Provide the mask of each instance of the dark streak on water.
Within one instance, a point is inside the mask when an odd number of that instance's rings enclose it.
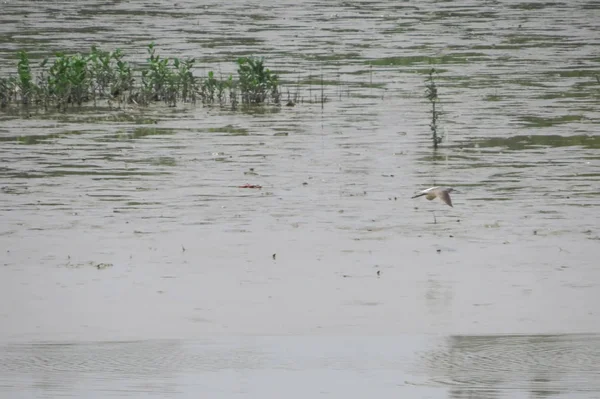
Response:
[[[82,110],[63,114],[0,110],[0,392],[33,396],[201,396],[205,393],[259,397],[311,397],[318,393],[341,397],[598,397],[600,273],[598,262],[600,239],[600,82],[600,7],[592,1],[352,2],[223,2],[6,1],[0,7],[0,72],[14,72],[16,51],[23,48],[39,59],[55,51],[86,51],[95,44],[109,50],[119,46],[135,63],[145,59],[145,46],[154,39],[162,56],[194,57],[202,63],[199,72],[235,73],[235,57],[250,54],[264,55],[292,93],[299,90],[304,104],[249,113],[194,106]],[[424,98],[425,75],[433,67],[437,69],[444,145],[433,153],[429,137],[429,106]],[[461,191],[453,196],[454,207],[409,199],[413,191],[435,184],[452,185]],[[309,335],[305,338],[250,338],[270,335]],[[321,94],[321,81],[328,103],[307,103]],[[246,183],[262,185],[260,190],[238,188]]]

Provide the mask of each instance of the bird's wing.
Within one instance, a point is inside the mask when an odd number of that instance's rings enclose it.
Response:
[[[453,207],[449,193],[446,191],[441,191],[439,192],[438,193],[438,197],[442,200],[448,205],[452,207]]]
[[[423,195],[436,190],[440,188],[440,187],[435,186],[437,187],[431,187],[427,189],[421,191],[416,194]]]

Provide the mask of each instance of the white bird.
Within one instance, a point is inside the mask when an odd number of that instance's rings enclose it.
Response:
[[[432,187],[422,191],[418,193],[411,198],[416,198],[422,196],[426,196],[427,200],[432,200],[438,197],[449,206],[453,207],[449,193],[455,190],[451,188],[438,187]]]

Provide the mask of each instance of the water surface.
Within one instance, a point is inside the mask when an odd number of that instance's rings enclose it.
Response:
[[[597,397],[599,310],[600,143],[597,132],[600,116],[599,7],[593,2],[523,2],[515,1],[398,3],[394,1],[238,3],[156,2],[50,2],[6,1],[0,16],[0,73],[15,71],[15,51],[25,48],[35,60],[57,51],[86,51],[94,44],[106,49],[122,48],[131,62],[144,62],[146,44],[156,41],[160,55],[198,58],[198,73],[235,73],[235,57],[252,54],[263,56],[291,93],[300,93],[297,106],[240,111],[195,105],[107,108],[86,108],[65,113],[0,110],[0,353],[1,389],[12,395],[137,396],[196,396],[200,393],[274,397],[315,394],[444,397]],[[444,143],[433,152],[430,136],[430,107],[425,98],[425,80],[432,67],[436,69]],[[433,184],[455,186],[454,207],[409,196]],[[246,184],[261,185],[262,189],[239,188]],[[218,391],[235,382],[239,389]]]
[[[300,398],[315,396],[360,398],[369,395],[384,397],[405,396],[435,398],[543,398],[592,397],[600,391],[600,386],[596,377],[600,371],[600,338],[596,335],[430,336],[403,335],[394,337],[233,337],[182,341],[176,340],[101,342],[13,344],[0,347],[0,391],[14,396],[21,392],[28,392],[30,397],[84,396],[89,397],[173,396],[190,397],[205,395],[224,397],[285,397]]]

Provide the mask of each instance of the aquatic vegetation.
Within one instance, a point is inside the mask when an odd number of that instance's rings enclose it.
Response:
[[[525,127],[533,127],[538,128],[549,127],[561,124],[573,122],[579,122],[585,119],[583,115],[563,115],[552,117],[545,117],[539,116],[527,115],[519,118],[523,123]]]
[[[502,98],[498,95],[496,94],[488,94],[482,99],[485,101],[493,102],[502,100],[500,99]]]
[[[596,135],[572,135],[568,136],[554,135],[545,135],[538,134],[534,135],[519,135],[507,137],[475,138],[468,143],[462,143],[456,147],[467,148],[475,148],[479,149],[488,148],[501,148],[513,151],[527,150],[535,148],[548,147],[556,148],[559,147],[567,147],[576,146],[587,149],[600,149],[600,136]]]
[[[219,127],[212,127],[207,129],[206,131],[212,133],[224,133],[228,135],[237,136],[247,135],[249,134],[249,130],[245,128],[237,128],[232,125],[225,125],[227,126]]]
[[[249,57],[238,59],[238,81],[231,75],[218,79],[213,71],[209,71],[205,78],[197,78],[193,73],[196,60],[163,57],[157,53],[155,43],[150,43],[147,48],[148,56],[145,63],[136,69],[124,60],[125,54],[119,49],[109,52],[93,46],[88,54],[69,54],[58,52],[52,59],[46,58],[38,65],[35,77],[27,53],[20,50],[16,76],[0,77],[0,107],[17,106],[28,106],[65,111],[70,107],[83,105],[90,102],[104,101],[113,104],[134,103],[141,106],[146,106],[153,102],[164,102],[167,106],[174,107],[180,102],[194,103],[199,99],[205,104],[229,105],[235,110],[239,102],[238,93],[243,104],[280,103],[278,76],[266,67],[262,58]]]
[[[248,104],[252,103],[256,104],[265,102],[269,98],[275,103],[280,103],[280,94],[278,90],[278,76],[265,67],[263,59],[254,57],[242,57],[237,60],[241,94],[242,99],[242,103]]]
[[[234,84],[232,75],[229,75],[227,79],[217,79],[213,71],[209,71],[206,79],[202,83],[200,87],[200,93],[203,103],[213,103],[217,102],[224,105],[227,101],[227,91],[229,91],[229,99],[234,99],[236,96],[234,89]],[[235,102],[231,106],[235,108]]]
[[[50,68],[48,73],[46,91],[53,99],[59,109],[66,109],[69,104],[76,104],[81,106],[83,102],[88,102],[90,93],[89,88],[91,81],[91,77],[88,72],[87,63],[87,58],[81,54],[71,55],[67,55],[59,52],[54,63]]]
[[[145,105],[152,101],[163,101],[170,106],[176,106],[178,100],[185,102],[195,102],[195,94],[198,89],[195,79],[191,71],[195,61],[194,59],[190,59],[182,61],[177,58],[172,59],[166,58],[162,58],[156,54],[154,42],[147,47],[149,57],[147,60],[147,64],[141,72],[142,91],[138,93],[137,102]]]
[[[446,54],[441,56],[433,57],[422,55],[417,55],[393,57],[388,57],[369,60],[368,63],[375,66],[391,66],[408,67],[431,64],[437,65],[456,64],[467,64],[475,60],[489,58],[484,52],[466,52],[464,53],[456,53]]]
[[[442,140],[442,136],[438,135],[438,127],[439,111],[435,108],[438,101],[438,93],[437,86],[435,82],[434,75],[436,73],[435,69],[431,69],[428,76],[427,80],[426,89],[426,97],[429,101],[431,105],[431,121],[430,126],[432,134],[432,138],[434,149],[436,149]]]
[[[25,52],[21,51],[18,53],[19,57],[19,61],[17,66],[18,76],[18,80],[17,84],[19,89],[21,93],[21,100],[24,105],[28,103],[34,87],[33,82],[29,60]]]
[[[17,66],[17,77],[0,78],[0,107],[4,108],[13,101],[18,101],[23,105],[29,104],[31,98],[35,93],[35,87],[28,58],[26,53],[20,50],[18,53],[19,60]]]

